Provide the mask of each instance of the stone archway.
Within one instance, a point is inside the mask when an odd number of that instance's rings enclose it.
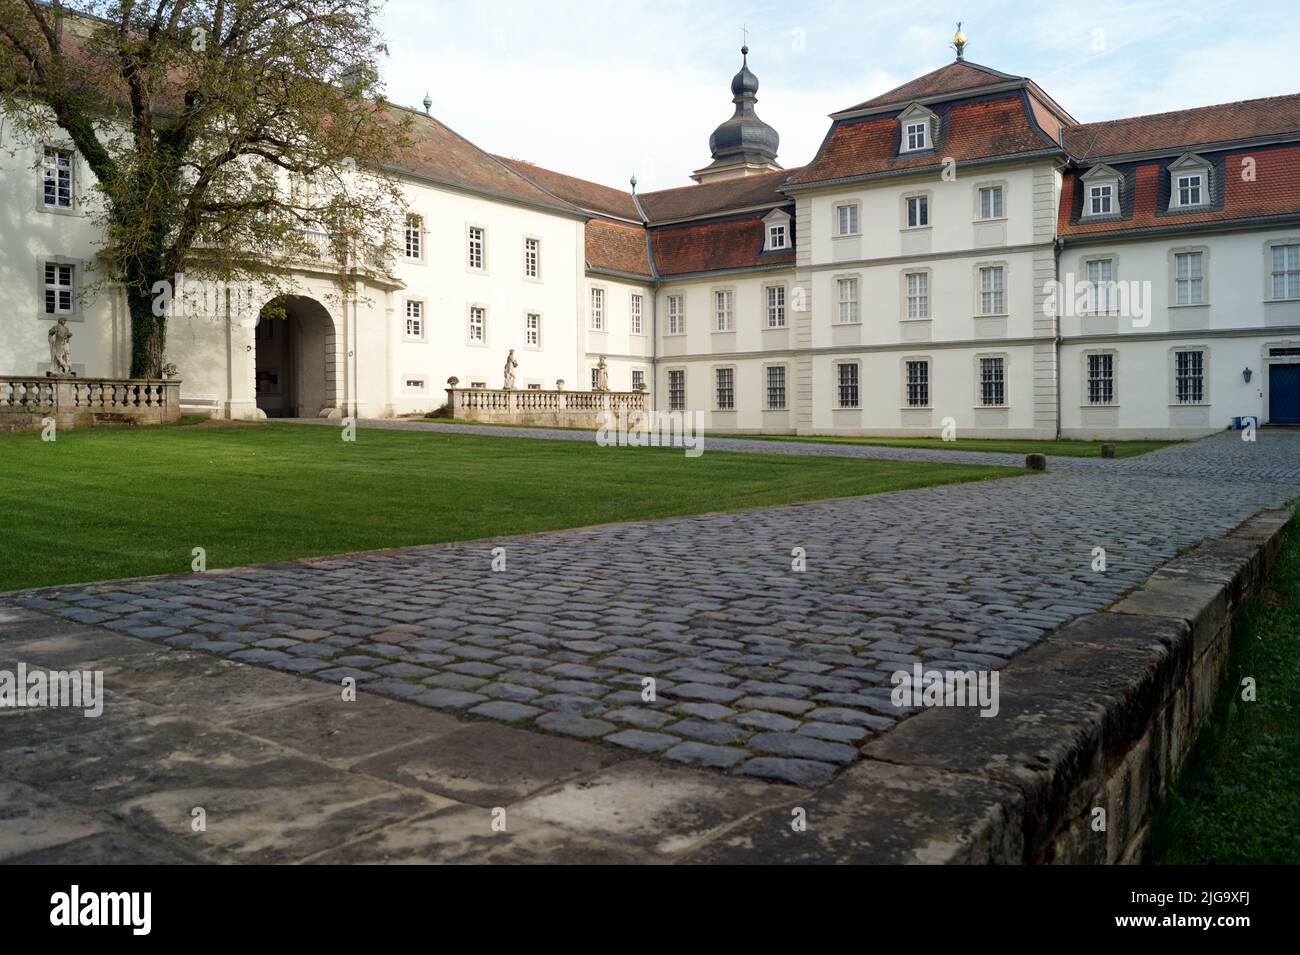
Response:
[[[255,386],[257,407],[268,417],[315,417],[338,407],[339,393],[338,371],[341,366],[335,356],[338,338],[336,325],[328,310],[317,300],[303,296],[282,296],[263,307],[256,329]]]

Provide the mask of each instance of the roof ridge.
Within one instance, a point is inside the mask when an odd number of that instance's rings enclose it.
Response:
[[[643,197],[661,195],[666,193],[687,190],[698,190],[745,181],[752,182],[756,180],[781,174],[793,176],[806,167],[802,165],[794,167],[783,168],[747,176],[716,180],[704,183],[696,183],[650,191],[639,194]]]
[[[517,163],[545,171],[553,175],[559,176],[604,189],[608,189],[621,195],[630,197],[633,193],[620,187],[615,187],[590,179],[568,173],[528,160],[516,157],[510,157],[497,154],[490,154],[494,158],[513,168],[513,164]],[[523,173],[515,170],[518,174],[523,175]]]
[[[1115,123],[1148,119],[1171,116],[1178,114],[1228,108],[1239,106],[1283,100],[1300,99],[1300,92],[1266,97],[1260,97],[1199,106],[1173,110],[1113,118],[1084,123],[1080,123],[1070,129],[1077,130],[1094,126],[1102,126]]]

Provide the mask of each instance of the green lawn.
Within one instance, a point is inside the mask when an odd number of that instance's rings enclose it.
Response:
[[[1153,822],[1147,861],[1162,864],[1300,863],[1300,528],[1291,528],[1279,560],[1263,592],[1246,605],[1234,642],[1221,696],[1211,720],[1205,726],[1177,784],[1161,804]],[[1257,682],[1256,702],[1241,701],[1241,681],[1248,676]]]
[[[1033,440],[968,438],[945,441],[940,438],[898,438],[859,436],[757,435],[722,435],[717,437],[748,437],[765,440],[900,447],[942,450],[998,452],[1020,454],[1036,453],[1075,457],[1100,457],[1102,442],[1075,440]],[[1178,442],[1150,440],[1106,442],[1115,444],[1117,458],[1137,456]]]
[[[315,425],[274,425],[109,428],[62,431],[52,444],[33,434],[0,435],[0,590],[190,570],[192,547],[205,547],[209,568],[619,521],[745,508],[1023,474],[1014,468],[710,452],[691,460],[673,449],[599,447],[593,443],[361,428],[354,443],[342,442],[338,428]]]

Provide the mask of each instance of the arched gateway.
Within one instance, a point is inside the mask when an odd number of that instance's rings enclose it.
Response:
[[[337,327],[329,311],[317,299],[301,296],[283,296],[269,303],[262,309],[256,329],[256,406],[268,417],[317,417],[325,410],[338,408],[340,390],[339,381],[340,364],[335,355],[338,338]]]

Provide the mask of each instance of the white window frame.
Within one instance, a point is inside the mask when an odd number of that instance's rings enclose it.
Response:
[[[685,296],[680,293],[674,293],[666,296],[667,329],[666,336],[677,336],[686,334]]]
[[[669,410],[685,410],[687,405],[687,397],[686,368],[668,368],[666,372],[666,387]],[[680,380],[680,390],[674,388],[674,380]]]
[[[767,251],[774,251],[784,250],[790,248],[788,222],[772,222],[767,225]]]
[[[630,375],[631,381],[631,386],[633,391],[640,391],[644,390],[645,374],[645,369],[639,368],[633,368]]]
[[[842,325],[861,324],[860,290],[861,286],[859,275],[837,276],[833,279],[836,284],[836,315],[835,324]],[[851,295],[846,298],[845,291],[850,290]]]
[[[42,290],[41,301],[42,316],[51,319],[65,318],[70,320],[79,315],[77,295],[79,263],[59,258],[42,259],[39,269]],[[49,309],[52,294],[54,309]],[[67,279],[66,283],[61,280],[66,273]],[[67,304],[63,305],[65,295]]]
[[[1175,174],[1171,195],[1172,204],[1179,208],[1201,207],[1207,204],[1206,174],[1202,171],[1196,172],[1180,172]]]
[[[729,333],[735,331],[735,311],[736,291],[735,287],[713,288],[711,294],[713,303],[714,333]]]
[[[1007,188],[1005,183],[1001,182],[978,183],[975,190],[976,218],[980,222],[1001,221],[1006,219],[1006,198]],[[986,195],[990,197],[987,211],[985,200]]]
[[[466,263],[467,271],[478,274],[487,273],[486,232],[486,227],[471,223],[466,226],[466,252],[467,256]]]
[[[900,152],[906,153],[921,151],[931,148],[930,138],[930,124],[928,120],[906,120],[903,126],[903,134]]]
[[[1003,352],[975,355],[975,373],[976,403],[977,407],[990,409],[1005,408],[1009,406],[1008,396],[1009,392],[1008,377],[1009,356]],[[990,391],[994,386],[1001,391],[1001,401],[989,401]],[[998,362],[996,375],[991,377],[989,373],[990,365],[985,364]]]
[[[474,303],[467,306],[467,344],[474,347],[486,347],[488,338],[488,330],[487,325],[488,321],[487,306],[482,304]]]
[[[602,332],[606,331],[606,314],[607,292],[603,286],[592,286],[589,290],[589,331]]]
[[[834,205],[834,219],[835,233],[836,237],[856,236],[861,234],[860,223],[861,211],[860,202],[842,202]]]
[[[408,212],[405,219],[404,232],[403,259],[409,262],[424,262],[424,238],[423,218],[419,213]]]
[[[788,366],[784,364],[768,364],[763,366],[764,410],[773,411],[783,411],[788,410],[788,399],[789,379]],[[773,403],[773,390],[780,390],[780,404]],[[772,375],[774,371],[780,373],[780,384],[773,384]]]
[[[975,268],[976,290],[976,314],[980,317],[1001,317],[1009,314],[1007,306],[1008,267],[1005,262],[988,262],[977,264]],[[989,287],[986,287],[986,276],[998,275],[998,280]]]
[[[1265,258],[1265,300],[1274,302],[1295,301],[1300,300],[1300,237],[1271,240],[1265,244],[1266,253]],[[1282,294],[1278,296],[1279,284]]]
[[[43,144],[41,148],[41,207],[46,211],[62,213],[70,213],[75,211],[76,197],[76,154],[74,150],[61,146],[50,144]],[[66,204],[60,201],[63,191],[60,187],[60,178],[66,172]],[[53,178],[55,202],[49,202],[48,187]]]
[[[930,269],[904,269],[901,276],[902,292],[902,321],[932,321],[930,287],[931,273]],[[920,287],[914,292],[914,285]],[[920,281],[914,283],[914,278]]]
[[[902,229],[907,230],[923,230],[931,227],[930,209],[931,201],[931,194],[927,191],[905,194],[902,198],[903,207],[902,212]]]
[[[408,298],[404,300],[403,311],[403,341],[422,342],[427,341],[427,313],[424,300],[417,298]],[[412,331],[413,322],[416,330]],[[415,314],[411,313],[414,306]]]
[[[1118,375],[1119,369],[1119,352],[1113,349],[1085,351],[1082,356],[1082,399],[1085,407],[1118,407],[1119,403]],[[1107,359],[1109,374],[1093,378],[1093,358],[1098,359],[1098,369],[1102,364],[1101,359]],[[1109,382],[1109,400],[1094,400],[1094,396],[1104,397],[1105,382]],[[1096,381],[1097,387],[1093,388]]]
[[[905,410],[921,410],[933,408],[933,362],[930,356],[920,355],[918,356],[905,356],[902,360],[901,368],[902,386],[902,405]],[[922,374],[917,371],[921,368],[925,369]]]
[[[523,277],[529,281],[541,281],[541,239],[535,236],[524,236],[523,241]]]
[[[1209,254],[1207,246],[1170,249],[1171,288],[1169,304],[1173,307],[1202,307],[1209,304],[1208,289],[1208,272]],[[1199,264],[1199,275],[1191,275],[1191,264],[1196,260]],[[1181,275],[1180,263],[1184,259],[1188,264],[1187,275]]]
[[[644,294],[637,292],[631,292],[629,296],[629,324],[630,334],[640,336],[644,334]]]
[[[862,406],[862,385],[861,362],[855,360],[851,361],[839,361],[832,363],[835,369],[834,384],[835,388],[834,405],[835,410],[859,410]],[[851,380],[846,381],[844,373],[845,368],[853,368]],[[846,403],[846,389],[851,389],[852,403]]]
[[[1109,255],[1087,257],[1082,260],[1085,285],[1085,313],[1095,316],[1112,316],[1118,314],[1117,273],[1117,257]],[[1093,278],[1094,267],[1099,277]],[[1103,272],[1109,272],[1107,277],[1100,277]]]
[[[530,310],[525,312],[524,319],[524,348],[531,350],[540,350],[542,346],[542,312]]]
[[[722,365],[713,367],[713,407],[715,411],[726,412],[735,412],[737,407],[737,370],[735,365]],[[724,396],[723,375],[727,377],[728,385]]]
[[[1210,356],[1208,347],[1179,345],[1169,348],[1170,404],[1174,406],[1185,407],[1207,406],[1211,404],[1210,397],[1210,377],[1209,372]],[[1188,364],[1197,365],[1198,375],[1184,374],[1180,371],[1180,358],[1185,355],[1199,355],[1199,360]],[[1195,387],[1190,387],[1186,393],[1190,397],[1186,400],[1181,386],[1184,379],[1190,383],[1195,382]]]
[[[765,314],[766,320],[764,327],[768,329],[779,329],[787,327],[787,302],[786,286],[782,284],[769,284],[764,287]]]

